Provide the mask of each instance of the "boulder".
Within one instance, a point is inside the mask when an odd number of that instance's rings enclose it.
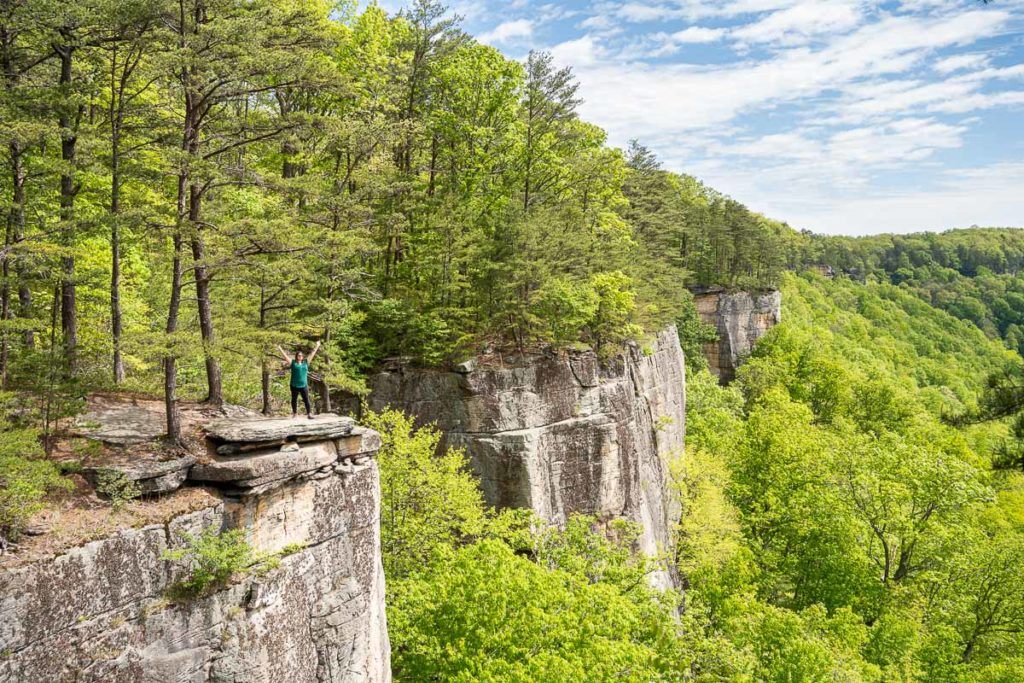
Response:
[[[141,401],[103,396],[95,396],[90,398],[85,412],[77,418],[73,427],[73,432],[81,436],[116,446],[137,445],[157,439],[166,433],[166,425],[162,405],[154,401]]]

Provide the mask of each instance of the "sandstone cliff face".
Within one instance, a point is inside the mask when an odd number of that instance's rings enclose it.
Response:
[[[414,414],[420,423],[434,422],[443,431],[448,445],[465,448],[488,503],[499,508],[530,508],[553,524],[563,524],[571,513],[591,514],[603,519],[622,518],[638,522],[643,529],[642,550],[650,555],[671,550],[671,533],[680,513],[668,490],[667,459],[682,454],[685,425],[685,382],[683,356],[674,326],[661,333],[646,353],[635,345],[627,345],[622,354],[602,366],[591,351],[504,357],[500,363],[470,361],[451,371],[397,366],[371,377],[370,405],[377,411],[389,405]],[[668,570],[655,577],[654,583],[663,588],[674,584]]]
[[[390,681],[390,665],[379,535],[379,476],[374,457],[380,441],[377,433],[350,427],[346,437],[260,450],[250,458],[214,458],[194,467],[189,477],[215,485],[206,508],[171,518],[167,523],[128,529],[61,554],[0,572],[0,682],[150,682],[154,683],[216,681],[238,683]],[[298,551],[281,558],[279,566],[260,576],[251,575],[203,598],[173,603],[164,596],[182,570],[163,558],[164,551],[182,545],[182,532],[195,535],[207,528],[242,529],[258,551],[277,552],[287,545],[300,544]]]
[[[705,323],[715,326],[719,335],[719,341],[703,345],[711,371],[725,384],[735,379],[736,370],[751,351],[756,341],[781,320],[781,292],[775,290],[763,292],[729,292],[719,289],[695,292],[694,299],[698,312]]]

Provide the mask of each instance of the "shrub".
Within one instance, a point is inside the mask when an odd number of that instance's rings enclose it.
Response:
[[[141,490],[136,482],[128,477],[124,472],[114,469],[103,469],[98,472],[96,490],[100,494],[105,496],[112,502],[114,509],[119,509],[127,502],[141,495]]]
[[[9,421],[6,406],[8,395],[0,395],[0,553],[4,550],[10,542],[17,540],[29,518],[43,507],[43,499],[50,490],[70,488],[71,483],[60,476],[60,472],[55,464],[45,459],[40,443],[40,432],[35,428],[14,428]]]
[[[61,478],[59,471],[50,461],[4,454],[0,456],[0,551],[6,548],[9,542],[17,540],[23,530],[28,519],[43,508],[43,499],[48,491],[70,487],[70,482]]]
[[[597,312],[598,302],[597,293],[586,283],[579,283],[563,278],[554,278],[544,283],[534,295],[532,305],[532,312],[538,320],[546,338],[558,345],[565,345],[578,340],[581,331],[593,318]]]
[[[185,534],[182,538],[186,544],[178,549],[165,551],[163,558],[183,564],[186,568],[186,575],[171,586],[169,593],[172,598],[194,598],[227,584],[233,575],[245,573],[266,560],[258,557],[239,529],[221,533],[209,528],[197,537]]]

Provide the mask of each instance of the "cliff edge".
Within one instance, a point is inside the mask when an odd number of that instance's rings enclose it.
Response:
[[[375,459],[380,436],[341,417],[325,416],[316,420],[225,420],[209,427],[208,451],[186,467],[189,485],[135,506],[166,511],[163,520],[151,514],[149,524],[131,526],[48,557],[5,556],[0,569],[0,681],[152,682],[185,681],[319,682],[390,681],[390,665],[379,536],[379,477]],[[278,557],[269,570],[237,577],[226,586],[190,599],[173,598],[171,588],[185,569],[166,559],[166,554],[207,530],[222,531],[240,528],[255,551]],[[140,468],[122,468],[135,477]]]
[[[694,291],[694,303],[703,322],[715,327],[719,337],[718,341],[705,344],[703,350],[712,373],[718,377],[721,383],[726,384],[734,379],[738,368],[750,353],[756,341],[781,320],[781,292],[777,290],[756,292],[742,291],[730,292],[719,287]]]
[[[671,327],[661,332],[649,347],[629,343],[611,360],[602,364],[593,350],[519,354],[498,359],[473,359],[451,370],[416,368],[400,363],[370,377],[370,405],[376,411],[391,405],[415,416],[420,424],[436,423],[449,446],[464,448],[481,483],[486,502],[498,508],[530,508],[547,521],[561,526],[572,513],[593,515],[603,520],[628,519],[641,525],[641,549],[648,554],[672,553],[672,532],[680,512],[669,490],[668,459],[682,456],[685,427],[685,367],[676,329]],[[677,584],[670,569],[652,578],[655,586],[666,588]]]

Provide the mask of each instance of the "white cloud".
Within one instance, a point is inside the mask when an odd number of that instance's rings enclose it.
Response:
[[[1024,105],[1024,91],[1006,91],[995,93],[978,93],[954,100],[941,103],[930,107],[930,111],[946,113],[963,113],[1003,106],[1015,106]]]
[[[724,124],[745,113],[791,102],[802,102],[827,92],[842,91],[869,78],[896,75],[920,63],[925,57],[938,48],[968,43],[997,31],[1009,19],[1005,12],[979,10],[941,19],[890,17],[856,30],[820,49],[791,48],[763,61],[751,61],[708,67],[688,64],[646,64],[635,62],[604,63],[595,58],[596,46],[591,39],[572,52],[563,51],[565,63],[572,63],[571,54],[580,54],[579,74],[586,103],[583,114],[608,129],[611,140],[618,144],[642,134],[653,148],[688,131]]]
[[[720,28],[711,28],[699,26],[692,26],[671,34],[672,40],[678,43],[690,43],[695,44],[716,42],[724,36],[726,31]]]
[[[1024,224],[1024,193],[1019,192],[1024,183],[1024,161],[980,167],[972,167],[947,170],[942,174],[938,186],[927,189],[880,192],[840,199],[829,197],[818,206],[801,208],[778,205],[777,209],[784,212],[792,225],[820,232],[847,234],[868,234],[886,231],[907,232],[922,230],[937,230],[974,225],[991,226],[1019,226]]]
[[[953,149],[961,146],[967,126],[946,124],[931,118],[904,118],[882,125],[848,129],[820,136],[792,132],[773,134],[719,146],[714,144],[708,150],[714,157],[727,160],[727,164],[737,165],[741,159],[772,177],[784,177],[789,184],[815,185],[824,180],[863,184],[877,171],[901,166],[907,162],[921,162],[941,149]]]
[[[899,162],[924,160],[938,150],[961,147],[965,127],[946,124],[930,119],[907,118],[898,120],[884,126],[874,126],[850,129],[839,132],[832,136],[828,143],[827,158],[837,163],[868,167],[884,166]]]
[[[597,63],[599,54],[599,50],[596,40],[590,35],[585,35],[578,39],[563,42],[550,48],[554,60],[561,65],[571,66],[577,69],[589,67]]]
[[[533,32],[533,25],[531,21],[527,19],[518,19],[503,22],[490,31],[478,36],[478,41],[488,44],[501,44],[510,42],[517,39],[529,38]]]
[[[660,21],[685,16],[685,12],[678,9],[660,5],[654,5],[637,2],[628,2],[619,6],[615,11],[616,16],[626,21],[636,23],[644,23]]]
[[[972,69],[987,65],[989,61],[989,56],[982,54],[962,54],[942,59],[933,65],[933,69],[941,74],[948,74],[957,71],[967,69]]]
[[[1014,79],[1024,77],[1024,64],[1001,68],[985,68],[949,77],[944,80],[928,82],[916,79],[890,80],[872,80],[862,83],[852,84],[845,89],[843,99],[835,105],[837,114],[830,120],[834,123],[857,123],[918,109],[929,112],[960,113],[997,106],[1017,104],[1020,100],[1017,91],[985,93],[980,91],[989,81]]]
[[[786,9],[774,12],[757,22],[745,25],[731,32],[732,37],[743,42],[756,43],[772,43],[778,45],[791,45],[804,43],[813,37],[846,31],[858,25],[862,19],[859,3],[840,0],[802,3]]]
[[[609,16],[604,14],[597,14],[589,17],[580,22],[579,27],[584,29],[603,30],[612,28],[615,24]]]

